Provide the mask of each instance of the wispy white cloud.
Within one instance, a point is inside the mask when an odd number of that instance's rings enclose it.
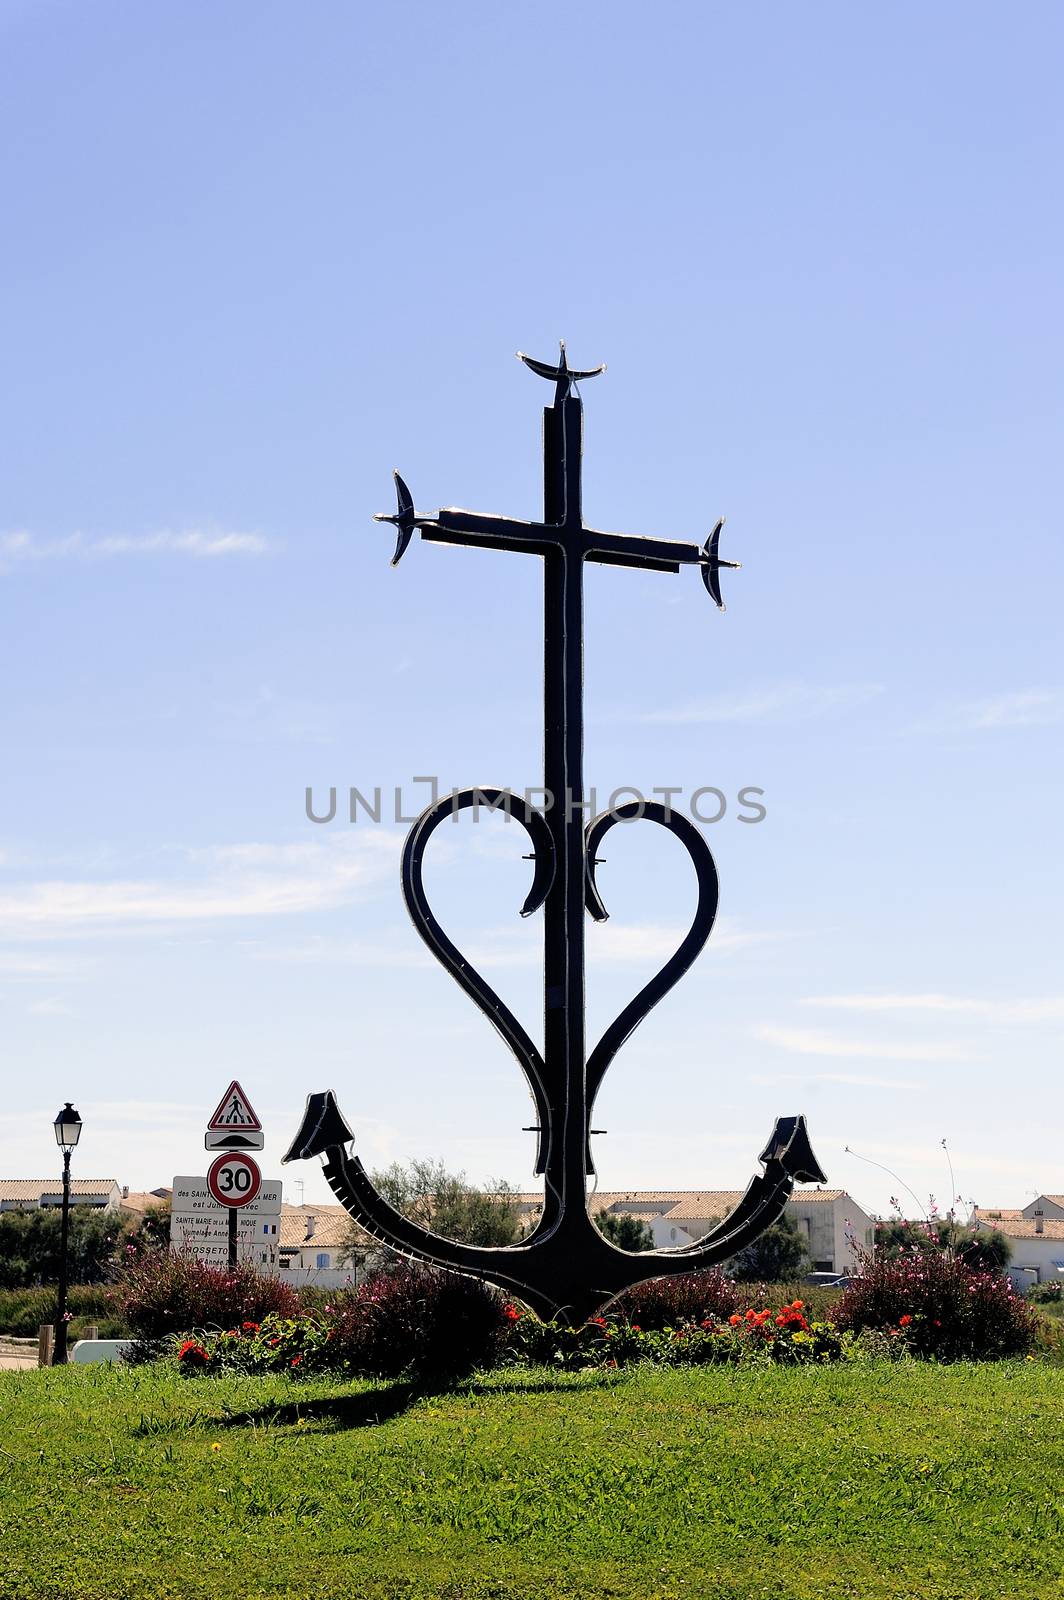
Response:
[[[953,721],[970,730],[989,730],[1020,727],[1054,725],[1064,721],[1064,687],[1033,687],[1025,689],[1010,691],[962,704],[946,715]]]
[[[177,877],[96,881],[64,879],[10,886],[0,894],[0,936],[64,936],[102,928],[119,929],[151,924],[199,922],[247,917],[257,918],[327,910],[346,904],[393,869],[399,840],[382,828],[355,836],[337,835],[325,840],[289,845],[246,844],[208,851],[186,852],[184,873]]]
[[[320,965],[384,968],[423,968],[432,966],[434,959],[417,936],[412,933],[403,940],[386,936],[372,939],[314,937],[289,944],[261,941],[248,945],[247,952],[256,961],[295,966]]]
[[[1006,1000],[938,993],[894,994],[861,994],[857,993],[803,997],[801,1003],[806,1006],[866,1013],[911,1012],[970,1017],[989,1021],[1007,1023],[1038,1023],[1064,1020],[1064,996],[1055,996]]]
[[[142,535],[113,535],[92,538],[78,533],[48,540],[26,531],[0,533],[0,573],[22,564],[70,559],[90,560],[126,556],[168,555],[173,554],[201,559],[212,559],[234,555],[260,555],[269,548],[269,540],[257,533],[208,528],[204,529],[162,530]]]
[[[750,1081],[761,1086],[771,1086],[793,1083],[827,1082],[855,1086],[893,1090],[918,1088],[919,1084],[894,1077],[886,1077],[856,1073],[832,1072],[818,1072],[807,1074],[752,1074]]]
[[[963,1047],[952,1042],[887,1040],[879,1038],[857,1038],[806,1028],[760,1024],[753,1031],[756,1038],[794,1054],[836,1058],[925,1061],[964,1060],[970,1053]]]
[[[435,959],[416,936],[377,939],[315,938],[283,945],[262,941],[248,947],[253,959],[282,964],[329,964],[405,968],[432,966]],[[590,961],[607,965],[644,965],[651,970],[671,957],[687,931],[685,927],[651,924],[625,926],[612,922],[604,925],[590,925],[588,932]],[[492,928],[463,945],[455,933],[463,954],[480,971],[508,968],[538,968],[542,961],[542,939],[537,924],[518,924]],[[714,930],[709,949],[721,953],[752,946],[785,936],[744,930],[728,924]]]
[[[687,933],[687,925],[645,923],[627,925],[612,919],[604,924],[590,924],[587,932],[588,960],[603,965],[644,966],[649,970],[659,967],[673,955]],[[523,929],[502,927],[494,930],[468,952],[477,967],[527,966],[540,963],[542,952],[541,941],[537,936],[530,941]],[[725,923],[714,930],[706,951],[720,954],[774,940],[782,935],[742,929]]]
[[[792,680],[735,692],[724,692],[700,698],[685,705],[664,707],[628,717],[635,722],[661,724],[685,724],[807,721],[844,712],[864,704],[883,692],[879,684],[815,685]]]
[[[0,950],[0,982],[18,982],[51,981],[57,977],[67,975],[71,969],[68,965],[51,956],[17,950],[5,951]]]

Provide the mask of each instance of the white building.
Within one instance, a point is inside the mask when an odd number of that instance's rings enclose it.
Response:
[[[58,1208],[62,1203],[62,1179],[34,1179],[0,1180],[0,1211]],[[122,1191],[115,1179],[72,1179],[70,1183],[71,1203],[111,1211],[115,1210],[121,1205]]]
[[[702,1238],[740,1202],[742,1191],[729,1191],[651,1191],[599,1192],[588,1195],[588,1209],[594,1217],[603,1212],[637,1217],[649,1226],[656,1249],[678,1248]],[[870,1248],[873,1242],[874,1221],[845,1190],[814,1187],[796,1189],[785,1210],[805,1240],[814,1271],[843,1273],[853,1271],[857,1264],[855,1248]],[[540,1195],[521,1195],[522,1223],[529,1224],[543,1207]]]
[[[310,1204],[299,1206],[282,1204],[277,1266],[281,1273],[335,1273],[344,1278],[353,1276],[351,1265],[351,1242],[355,1227],[347,1211],[338,1204]],[[367,1237],[367,1247],[374,1242]]]
[[[1064,1195],[1042,1195],[1022,1209],[976,1207],[972,1222],[989,1231],[1000,1232],[1009,1242],[1011,1253],[1008,1271],[1015,1285],[1023,1290],[1037,1283],[1064,1281]]]

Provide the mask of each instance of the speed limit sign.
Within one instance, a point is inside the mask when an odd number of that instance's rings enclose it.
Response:
[[[212,1164],[207,1175],[207,1186],[212,1198],[222,1205],[231,1208],[237,1208],[250,1204],[258,1195],[262,1181],[260,1169],[252,1157],[242,1152],[229,1152],[219,1156]]]

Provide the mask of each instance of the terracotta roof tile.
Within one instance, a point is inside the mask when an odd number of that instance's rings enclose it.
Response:
[[[1003,1234],[1006,1238],[1019,1238],[1028,1239],[1041,1237],[1054,1240],[1064,1240],[1064,1219],[1044,1219],[1041,1233],[1038,1232],[1035,1220],[1022,1218],[1010,1218],[994,1225],[992,1219],[981,1213],[979,1219],[983,1226]]]
[[[738,1203],[744,1191],[631,1191],[598,1191],[588,1196],[589,1209],[593,1216],[604,1210],[619,1214],[631,1214],[646,1218],[667,1217],[670,1221],[699,1220],[724,1216]],[[795,1190],[793,1200],[800,1202],[832,1203],[844,1197],[847,1192],[840,1189],[799,1188]],[[542,1195],[524,1193],[518,1197],[523,1213],[538,1212],[542,1207]]]
[[[282,1208],[279,1235],[280,1248],[284,1250],[297,1249],[332,1251],[340,1248],[349,1241],[355,1224],[342,1206],[329,1204],[296,1206],[284,1204]],[[314,1218],[314,1232],[308,1237],[309,1218]],[[367,1236],[367,1244],[373,1243]]]
[[[61,1177],[45,1179],[0,1179],[0,1200],[38,1200],[42,1194],[53,1195],[61,1194],[62,1188]],[[95,1195],[109,1195],[118,1187],[116,1179],[81,1179],[71,1179],[71,1193],[73,1197]]]

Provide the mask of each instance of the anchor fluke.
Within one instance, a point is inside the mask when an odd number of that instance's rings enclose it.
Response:
[[[282,1164],[295,1160],[307,1159],[331,1149],[351,1143],[354,1137],[337,1105],[334,1094],[332,1090],[308,1095],[302,1123],[289,1149],[282,1159]]]
[[[771,1137],[758,1159],[765,1163],[777,1162],[792,1182],[825,1183],[827,1179],[812,1149],[804,1115],[778,1118]]]
[[[725,520],[722,516],[718,521],[703,548],[700,564],[702,580],[710,596],[721,612],[726,610],[720,587],[719,568],[740,569],[741,563],[722,560],[718,554],[720,537]]]
[[[392,523],[398,530],[397,542],[391,565],[396,566],[408,547],[417,525],[417,521],[412,497],[406,483],[396,470],[393,474],[397,497],[397,512],[393,514],[374,514],[374,520]]]

